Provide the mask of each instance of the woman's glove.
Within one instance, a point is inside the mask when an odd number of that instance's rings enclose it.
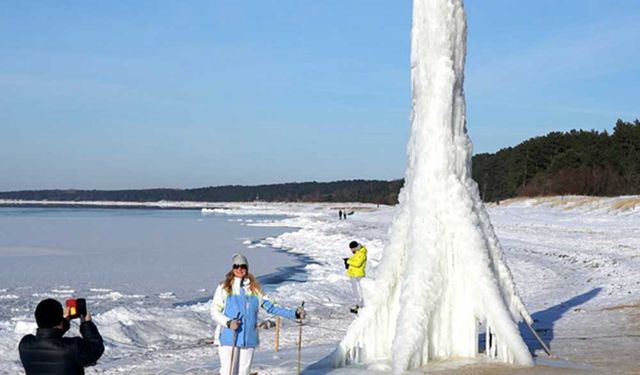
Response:
[[[241,324],[241,321],[238,319],[232,319],[227,322],[226,326],[233,331],[237,331]]]
[[[298,307],[295,313],[296,319],[300,319],[301,320],[305,319],[306,313],[303,307]]]

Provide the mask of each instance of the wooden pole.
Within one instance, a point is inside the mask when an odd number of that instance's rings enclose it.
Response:
[[[280,331],[281,323],[281,319],[278,315],[278,317],[276,317],[276,321],[275,338],[275,352],[278,352],[279,350],[279,343]]]

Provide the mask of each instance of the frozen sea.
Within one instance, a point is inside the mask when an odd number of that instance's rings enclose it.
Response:
[[[134,300],[144,299],[157,304],[157,299],[191,300],[212,293],[212,288],[228,269],[229,260],[234,252],[243,252],[252,258],[251,270],[257,275],[265,275],[278,271],[274,265],[285,267],[294,265],[295,258],[260,243],[265,239],[282,234],[283,228],[247,226],[246,223],[273,220],[273,216],[260,216],[240,217],[224,215],[202,215],[199,210],[152,209],[60,208],[0,208],[0,286],[21,299],[33,299],[49,293],[64,295],[71,294],[101,299],[121,295]],[[8,316],[2,308],[0,318]]]
[[[254,272],[266,275],[302,260],[303,267],[289,279],[265,278],[270,296],[285,306],[294,307],[304,300],[309,316],[304,326],[302,364],[306,374],[389,374],[384,365],[338,369],[322,368],[316,364],[338,345],[355,316],[347,311],[354,298],[340,258],[348,255],[347,243],[355,239],[365,244],[370,251],[364,292],[375,293],[373,282],[395,210],[391,207],[362,204],[227,204],[217,205],[205,215],[198,211],[172,210],[120,210],[124,217],[111,216],[95,209],[70,211],[82,217],[50,218],[43,207],[43,216],[22,217],[18,208],[14,217],[1,216],[0,303],[5,315],[0,321],[0,373],[21,374],[16,345],[22,335],[35,331],[31,310],[44,295],[63,299],[69,294],[91,296],[90,305],[96,307],[95,321],[106,341],[107,349],[97,366],[87,369],[87,374],[217,374],[219,364],[215,346],[210,343],[214,327],[209,315],[211,291],[228,266],[227,258],[234,250],[246,251]],[[640,197],[597,198],[573,197],[509,200],[488,210],[520,294],[536,322],[534,326],[557,357],[549,358],[523,326],[521,330],[538,366],[531,368],[519,368],[484,361],[482,355],[473,360],[434,362],[424,367],[424,373],[453,374],[635,374],[640,366],[640,263]],[[284,321],[278,353],[273,352],[274,330],[263,331],[253,367],[262,375],[295,374],[298,327],[294,322]],[[92,256],[104,256],[107,262],[92,274],[100,277],[73,277],[86,271],[56,270],[53,264],[86,264]],[[148,239],[129,240],[108,238],[116,231],[139,233],[142,228],[149,232]],[[40,231],[61,241],[61,227],[72,227],[65,236],[71,243],[37,242]],[[160,266],[146,270],[140,266],[136,252],[144,253]],[[37,277],[17,267],[24,264],[58,275]],[[337,209],[356,212],[346,220],[338,220]],[[121,241],[122,248],[102,247],[102,242]],[[213,242],[228,241],[218,256]],[[175,202],[162,206],[191,207],[195,204]],[[18,236],[24,240],[19,243],[5,241]],[[15,256],[22,246],[28,256]],[[256,267],[263,262],[265,270],[257,272]],[[75,325],[68,335],[78,334]],[[30,224],[19,228],[21,219]]]
[[[119,306],[169,306],[192,303],[210,298],[217,283],[228,272],[231,255],[235,252],[242,252],[251,258],[251,269],[253,273],[269,280],[276,280],[287,276],[300,262],[296,257],[263,244],[265,240],[284,233],[283,228],[246,225],[283,217],[270,215],[235,216],[231,215],[202,215],[200,210],[149,208],[145,209],[17,207],[0,207],[0,322],[29,315],[39,300],[50,296],[62,300],[73,296],[86,298],[94,313],[101,313]]]

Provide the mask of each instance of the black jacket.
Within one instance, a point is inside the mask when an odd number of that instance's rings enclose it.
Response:
[[[83,337],[64,338],[62,329],[53,328],[49,329],[38,328],[35,336],[30,334],[23,337],[19,345],[19,351],[21,360],[27,375],[38,375],[42,374],[53,375],[69,375],[84,374],[84,367],[94,365],[104,351],[103,339],[93,321],[81,322],[80,331]]]

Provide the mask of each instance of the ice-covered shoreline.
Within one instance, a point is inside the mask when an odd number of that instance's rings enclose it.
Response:
[[[254,212],[267,213],[272,213],[280,208],[280,212],[291,212],[291,206],[304,212],[304,207],[313,207],[318,210],[323,207],[336,208],[340,207],[362,209],[371,209],[379,205],[366,203],[350,202],[338,203],[332,202],[310,203],[284,202],[267,202],[263,201],[241,202],[219,202],[197,201],[105,201],[76,201],[54,200],[18,200],[0,199],[0,206],[18,207],[23,206],[57,206],[72,207],[76,206],[83,207],[100,207],[111,208],[126,207],[140,208],[149,207],[149,208],[204,209],[222,210],[243,208],[235,213],[251,215],[249,208],[255,208]]]
[[[513,272],[517,287],[530,311],[538,321],[536,326],[547,340],[551,339],[551,349],[574,367],[579,365],[596,372],[606,369],[613,373],[634,367],[632,357],[624,354],[640,349],[637,338],[638,326],[626,320],[638,311],[640,276],[636,270],[640,267],[640,213],[637,206],[621,210],[615,204],[630,197],[604,198],[565,197],[556,199],[570,204],[559,205],[546,199],[512,200],[489,206],[490,215],[505,251],[506,260]],[[328,354],[341,338],[354,317],[347,309],[353,298],[342,265],[342,257],[348,255],[347,242],[355,238],[370,249],[369,277],[375,277],[375,269],[387,238],[387,230],[394,214],[394,207],[365,204],[321,204],[224,203],[222,213],[234,214],[285,214],[285,219],[248,223],[252,225],[287,227],[292,230],[265,240],[265,244],[314,259],[304,267],[305,282],[284,283],[270,290],[271,296],[284,305],[294,306],[305,300],[310,318],[304,328],[303,364],[308,365]],[[208,314],[209,301],[192,305],[170,308],[120,307],[96,316],[96,321],[107,341],[107,351],[97,367],[88,369],[87,373],[179,374],[214,374],[217,369],[216,351],[207,341],[214,329]],[[295,345],[297,326],[285,321],[281,338],[281,353],[272,353],[274,331],[262,331],[262,342],[254,366],[261,374],[295,374]],[[16,349],[18,337],[34,328],[26,320],[0,323],[0,373],[20,373]],[[625,346],[606,358],[597,358],[597,354],[618,343]],[[346,207],[356,210],[347,220],[338,220],[337,209]],[[386,373],[354,368],[334,371],[339,374],[364,373]],[[524,373],[553,372],[553,367],[537,367]],[[433,364],[432,370],[445,371],[453,365]],[[537,349],[534,342],[527,340],[531,348]],[[583,373],[577,369],[563,373]]]

